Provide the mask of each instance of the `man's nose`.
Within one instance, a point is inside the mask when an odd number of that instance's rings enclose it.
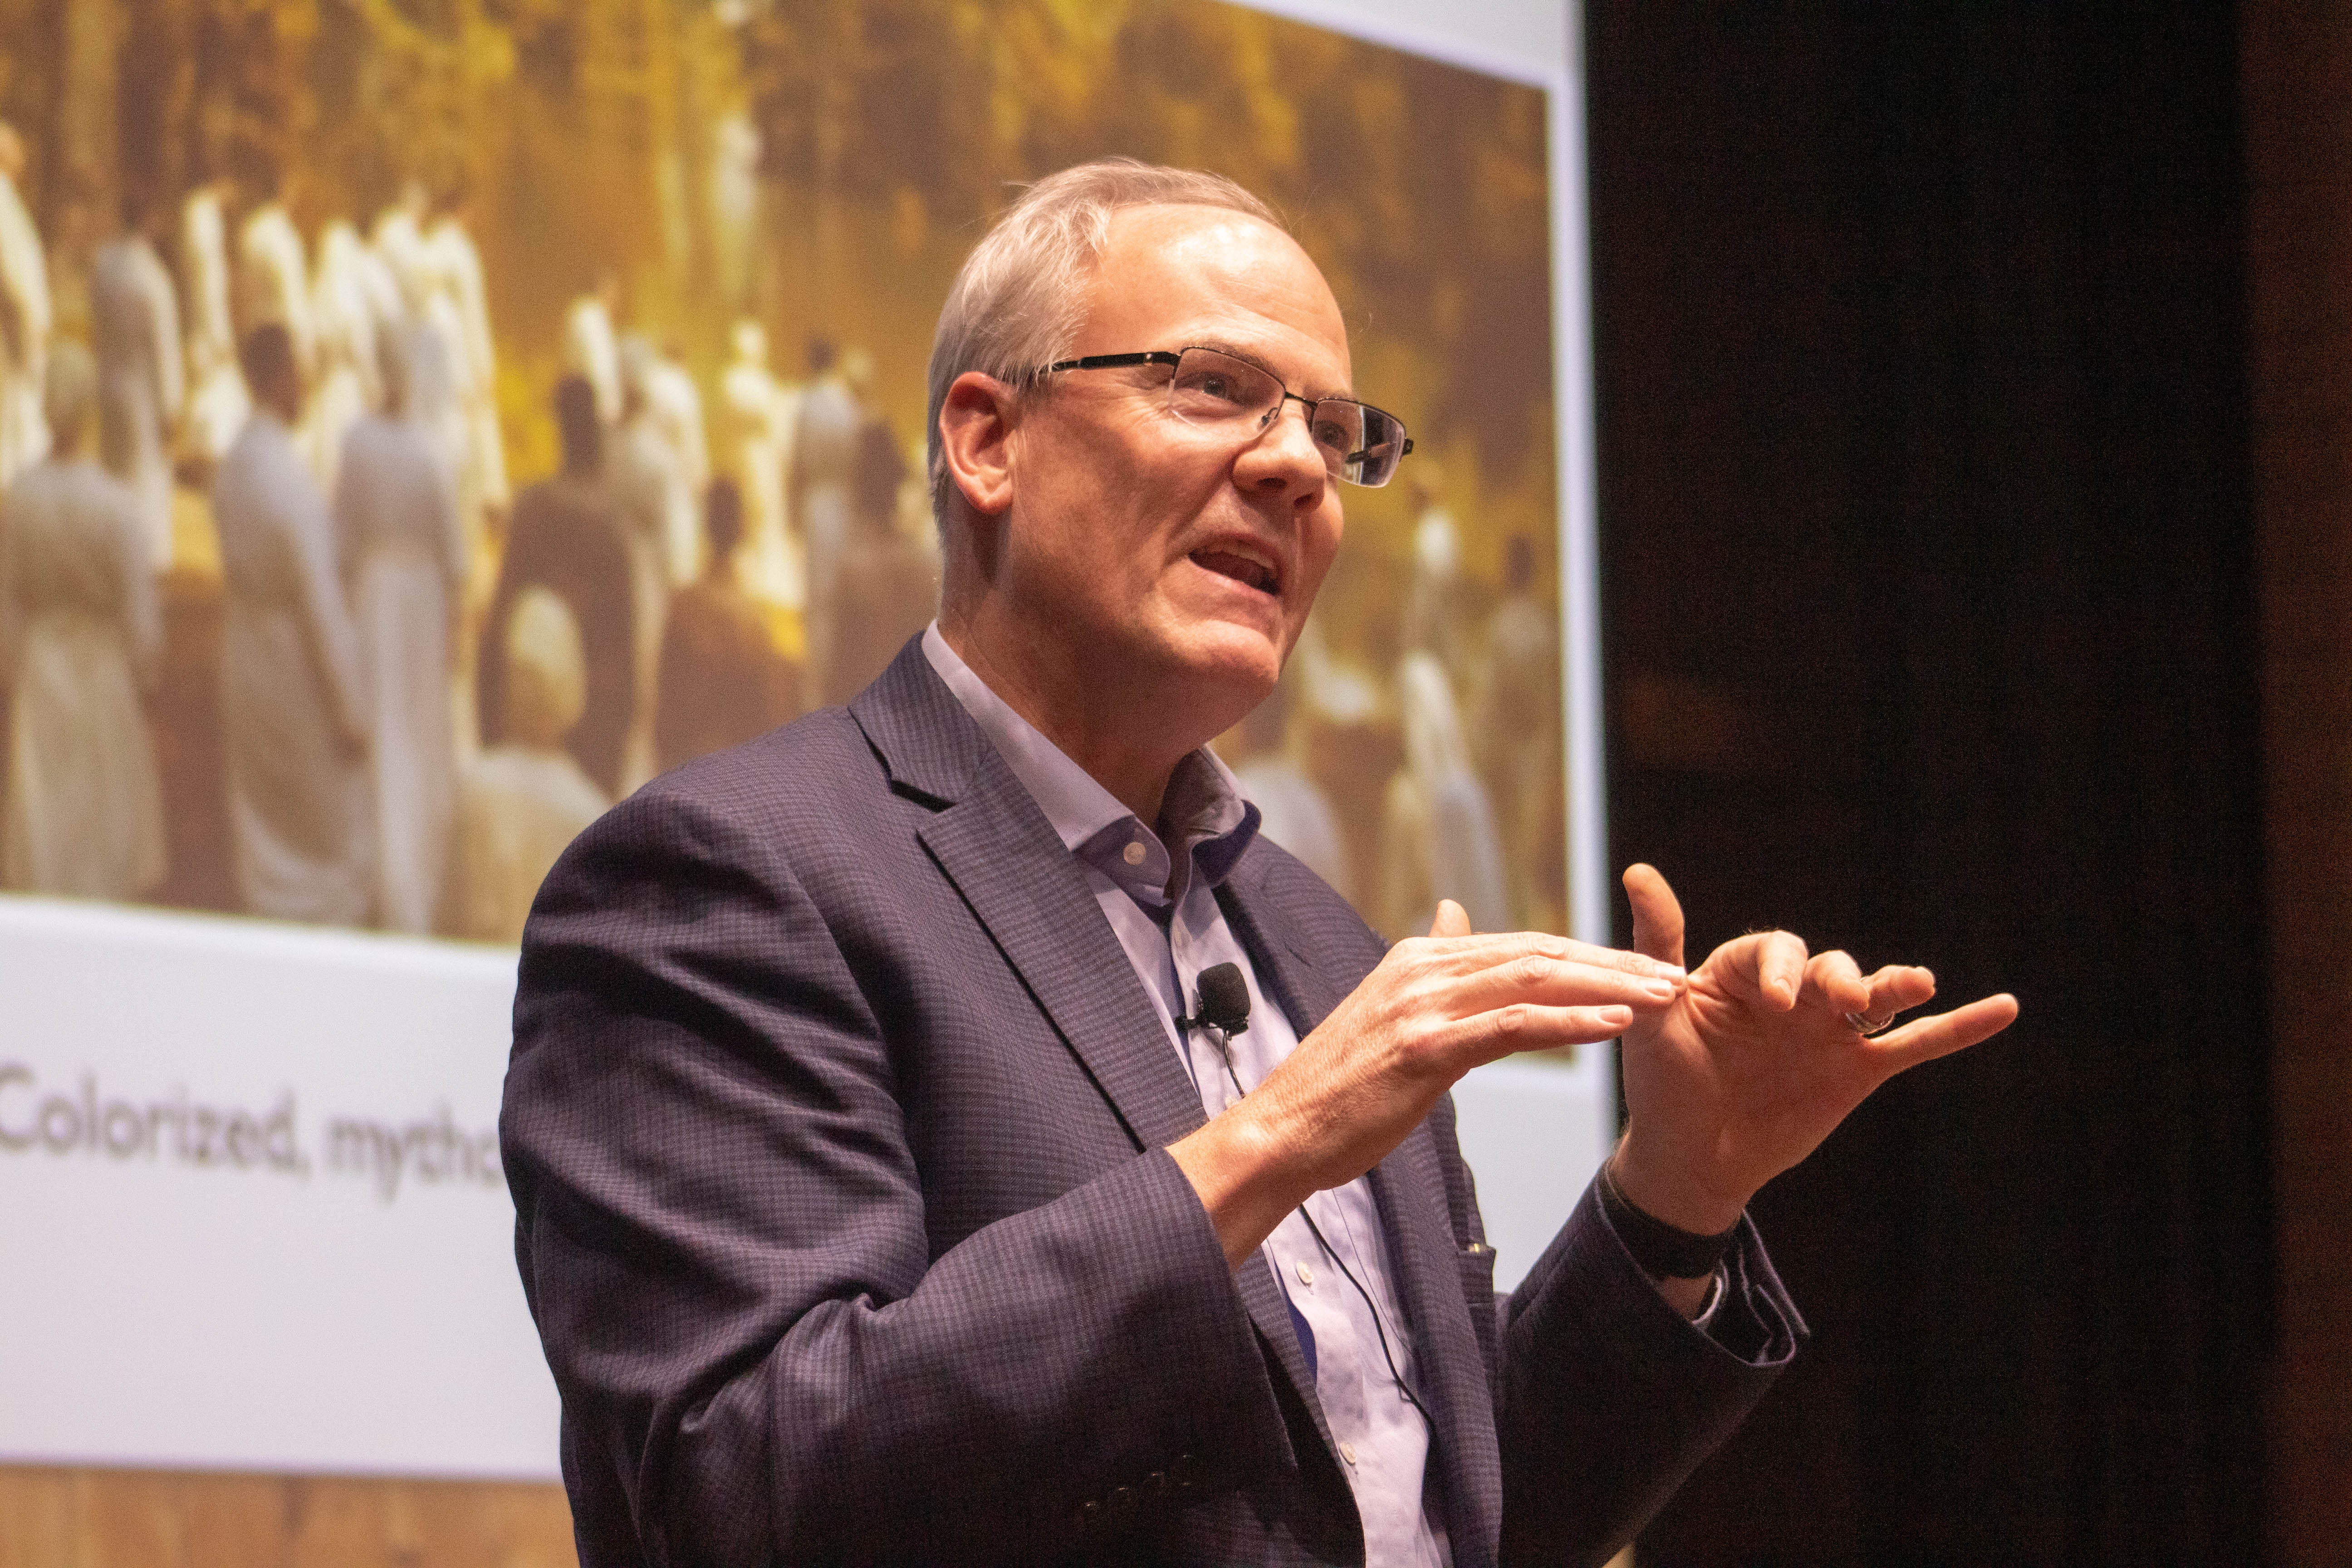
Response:
[[[1245,451],[1241,461],[1261,470],[1246,477],[1261,488],[1277,487],[1295,493],[1318,493],[1329,476],[1319,447],[1314,442],[1309,426],[1313,405],[1286,393],[1269,413],[1256,440]],[[1297,403],[1299,417],[1295,420],[1285,417],[1292,403]]]

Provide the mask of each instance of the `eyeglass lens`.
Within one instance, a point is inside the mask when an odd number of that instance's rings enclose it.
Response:
[[[1267,427],[1290,395],[1273,375],[1255,365],[1213,350],[1189,347],[1180,355],[1170,387],[1170,410],[1188,422],[1211,425],[1248,420],[1260,431]],[[1349,399],[1329,398],[1311,402],[1299,397],[1306,409],[1310,436],[1323,457],[1328,471],[1349,482],[1370,488],[1385,484],[1394,472],[1404,447],[1402,423],[1379,410]]]

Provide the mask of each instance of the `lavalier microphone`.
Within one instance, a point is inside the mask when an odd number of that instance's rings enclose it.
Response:
[[[1199,974],[1197,1013],[1190,1017],[1179,1016],[1175,1021],[1181,1032],[1202,1026],[1213,1028],[1226,1037],[1238,1034],[1245,1027],[1252,1007],[1246,979],[1237,964],[1227,961],[1204,970]]]

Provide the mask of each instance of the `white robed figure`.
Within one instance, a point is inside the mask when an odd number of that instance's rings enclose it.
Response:
[[[240,340],[262,325],[276,323],[286,330],[306,391],[314,382],[317,343],[306,247],[300,234],[274,190],[247,216],[240,229],[233,274],[236,327]],[[257,396],[257,389],[248,387],[249,394]]]
[[[430,286],[425,268],[424,225],[429,214],[429,202],[422,186],[411,182],[397,199],[382,208],[370,233],[370,248],[402,289],[407,315],[418,314]]]
[[[362,418],[381,405],[383,393],[376,331],[377,303],[372,296],[368,251],[352,224],[338,218],[321,231],[311,304],[318,354],[317,379],[299,432],[299,442],[323,489],[333,494],[346,437]]]
[[[467,564],[452,479],[422,428],[404,417],[409,344],[397,336],[386,342],[380,360],[386,397],[384,412],[363,418],[348,434],[333,501],[339,553],[349,591],[373,727],[368,762],[375,836],[378,921],[384,929],[423,935],[433,931],[442,900],[457,791],[452,657],[454,623]]]
[[[188,450],[215,463],[242,429],[251,407],[237,360],[230,304],[231,275],[226,248],[226,228],[219,184],[200,186],[187,196],[183,206],[181,241],[187,306],[185,369],[188,385],[183,436]]]
[[[656,773],[653,698],[671,592],[689,579],[677,575],[675,541],[681,526],[692,532],[698,527],[693,494],[687,483],[683,462],[651,403],[652,350],[644,339],[632,335],[621,343],[623,416],[608,445],[605,466],[608,489],[620,515],[628,552],[634,615],[635,703],[623,754],[621,793],[626,795]]]
[[[271,323],[247,336],[243,363],[257,409],[216,470],[213,498],[221,546],[225,595],[220,698],[235,881],[248,911],[279,919],[351,925],[366,924],[373,904],[372,791],[366,765],[370,712],[359,643],[340,581],[329,508],[291,434],[301,401],[299,375],[284,326]]]
[[[163,639],[156,586],[138,505],[131,490],[89,458],[87,448],[97,377],[86,350],[63,342],[50,359],[45,424],[56,437],[53,454],[17,478],[0,510],[0,678],[10,696],[5,784],[0,786],[0,884],[11,889],[121,900],[152,891],[166,872],[166,848],[156,763],[140,691],[153,685]]]
[[[23,143],[13,127],[0,122],[0,487],[45,456],[49,439],[43,410],[46,363],[52,324],[51,302],[44,247],[17,187],[26,163]]]
[[[566,310],[562,341],[564,370],[585,380],[593,393],[598,418],[608,429],[621,419],[623,396],[617,329],[614,314],[618,293],[617,280],[609,273],[602,275],[593,289],[575,298]]]
[[[691,374],[681,361],[675,342],[651,353],[645,371],[648,416],[674,453],[684,491],[684,504],[673,513],[668,545],[672,583],[681,586],[697,579],[701,574],[702,540],[699,508],[712,475],[700,394]]]
[[[454,317],[457,342],[449,363],[463,427],[463,456],[458,485],[461,515],[476,545],[485,543],[489,513],[504,513],[512,499],[498,413],[496,350],[488,315],[486,280],[478,250],[454,205],[458,198],[454,195],[424,236],[424,265]]]
[[[1509,931],[1511,908],[1492,802],[1474,768],[1449,677],[1434,655],[1416,650],[1399,661],[1396,681],[1407,762],[1391,782],[1385,805],[1382,838],[1383,915],[1388,930],[1397,933],[1426,929],[1438,899],[1452,899],[1463,906],[1475,931]]]
[[[178,309],[171,277],[134,218],[124,233],[100,249],[93,260],[90,285],[92,323],[100,387],[100,453],[106,468],[131,487],[138,504],[152,565],[158,573],[170,566],[173,552],[173,475],[168,438],[179,416],[184,390]]]
[[[808,353],[814,378],[800,397],[789,468],[788,506],[798,529],[804,564],[805,671],[813,702],[830,688],[827,665],[833,649],[841,567],[854,520],[853,483],[860,429],[865,416],[856,387],[849,355],[837,362],[833,345],[822,339],[813,341]]]
[[[738,485],[745,508],[745,542],[739,563],[739,581],[755,599],[798,610],[805,602],[803,563],[786,510],[785,481],[798,416],[798,393],[780,384],[770,369],[767,336],[759,322],[748,319],[738,321],[733,331],[734,356],[721,379],[721,463]]]
[[[404,417],[424,430],[457,490],[461,522],[470,531],[475,521],[467,510],[468,423],[460,391],[468,339],[462,309],[450,280],[439,270],[420,223],[426,203],[421,188],[412,185],[400,201],[383,209],[374,226],[371,248],[380,271],[395,283],[398,300],[394,319],[419,329],[405,338],[408,346]],[[379,331],[384,320],[380,303]]]

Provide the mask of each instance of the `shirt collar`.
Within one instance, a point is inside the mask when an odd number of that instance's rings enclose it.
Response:
[[[1208,746],[1199,747],[1180,761],[1171,775],[1160,815],[1177,837],[1180,865],[1157,833],[992,690],[947,643],[934,621],[922,637],[923,654],[951,692],[985,733],[1037,805],[1066,847],[1146,908],[1156,910],[1181,899],[1195,869],[1210,887],[1223,880],[1258,830],[1258,809],[1243,797],[1234,774]]]

